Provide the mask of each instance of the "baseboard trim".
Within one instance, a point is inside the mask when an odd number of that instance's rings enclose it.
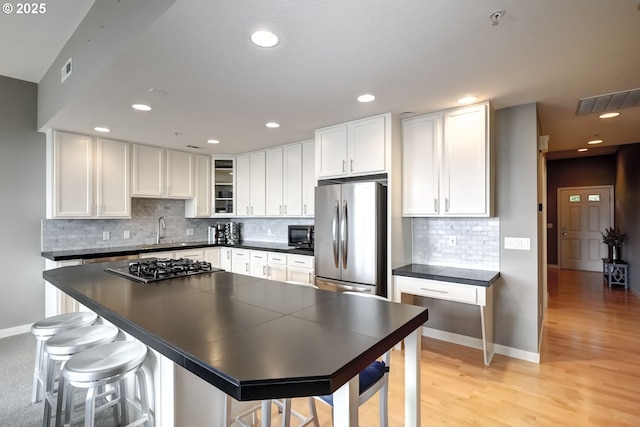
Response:
[[[458,334],[439,330],[422,326],[422,335],[427,337],[482,350],[482,341],[481,339]],[[497,344],[494,343],[494,349],[495,353],[522,360],[538,364],[540,363],[540,354]]]
[[[23,325],[6,329],[0,330],[0,338],[4,338],[7,337],[21,334],[25,333],[30,332],[32,324],[25,324],[27,325]]]

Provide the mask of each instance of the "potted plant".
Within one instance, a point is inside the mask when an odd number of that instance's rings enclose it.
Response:
[[[626,233],[622,233],[617,229],[612,228],[614,227],[610,227],[605,229],[606,230],[600,234],[602,234],[603,242],[609,246],[610,250],[610,254],[609,258],[615,261],[619,260],[620,256],[620,249],[626,242],[628,237]]]

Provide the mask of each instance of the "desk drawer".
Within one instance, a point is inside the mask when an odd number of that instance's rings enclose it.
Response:
[[[448,300],[476,305],[480,304],[478,297],[478,292],[476,286],[463,285],[447,282],[438,281],[426,279],[419,279],[407,277],[403,277],[395,276],[395,283],[401,293],[406,293],[426,297],[444,300]]]

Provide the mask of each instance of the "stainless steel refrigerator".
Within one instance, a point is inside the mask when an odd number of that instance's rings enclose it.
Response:
[[[386,253],[387,195],[386,186],[379,182],[347,182],[349,183],[318,185],[315,194],[315,243],[314,247],[316,283],[320,288],[341,291],[355,291],[375,293],[383,296],[387,296],[386,263]]]

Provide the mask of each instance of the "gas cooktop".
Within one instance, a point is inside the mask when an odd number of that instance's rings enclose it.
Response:
[[[193,260],[185,258],[175,259],[153,258],[131,262],[127,266],[105,268],[105,271],[128,278],[137,282],[146,283],[163,280],[199,274],[219,272],[224,270],[217,268],[213,268],[209,262]]]

